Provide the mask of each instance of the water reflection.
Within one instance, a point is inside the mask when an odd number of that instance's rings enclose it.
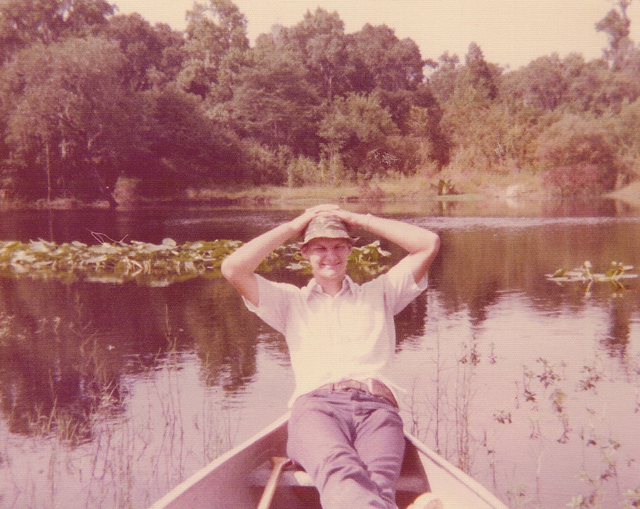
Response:
[[[127,393],[121,389],[121,378],[153,369],[169,353],[195,350],[202,361],[203,378],[208,384],[220,386],[229,391],[237,391],[251,379],[256,369],[257,320],[242,310],[237,294],[221,280],[199,281],[162,288],[139,287],[134,284],[117,285],[76,283],[68,285],[53,281],[1,278],[0,283],[0,317],[3,317],[0,348],[0,406],[12,432],[28,435],[46,432],[51,425],[64,420],[66,426],[75,430],[75,439],[90,439],[92,415],[107,400],[111,414],[121,411]]]
[[[200,280],[172,285],[166,288],[150,288],[129,284],[119,285],[75,283],[67,286],[58,282],[2,278],[0,282],[0,316],[5,317],[3,340],[0,350],[2,409],[14,432],[29,434],[38,428],[33,424],[63,409],[88,439],[90,414],[106,393],[113,403],[113,412],[124,402],[119,382],[121,376],[150,368],[169,351],[194,349],[201,361],[204,382],[232,392],[241,389],[256,374],[256,350],[263,324],[246,310],[236,292],[220,279]],[[458,230],[452,224],[440,229],[442,250],[432,269],[431,282],[446,316],[466,310],[472,327],[479,327],[486,321],[488,312],[506,291],[519,290],[542,312],[580,311],[595,299],[610,318],[601,342],[611,356],[624,358],[630,338],[630,322],[637,311],[637,290],[624,298],[614,298],[605,284],[585,297],[585,285],[571,283],[559,288],[544,278],[544,274],[589,258],[594,265],[606,266],[614,259],[633,263],[640,249],[637,223],[604,221],[595,224],[530,222],[529,226],[491,228],[486,221]],[[425,295],[410,305],[397,319],[398,350],[423,337],[428,310]],[[272,277],[287,278],[295,284],[303,285],[308,277],[281,272]],[[278,340],[273,346],[286,358],[286,345]]]
[[[207,384],[221,386],[227,391],[236,392],[248,383],[256,373],[256,352],[258,340],[258,328],[260,323],[254,315],[245,310],[237,293],[225,282],[219,279],[200,286],[199,292],[188,299],[189,305],[184,310],[184,321],[182,322],[188,336],[193,338],[195,351],[202,361],[203,377]],[[185,301],[184,294],[180,300]]]
[[[124,284],[63,283],[25,278],[0,278],[0,411],[10,433],[26,437],[51,434],[67,435],[76,446],[92,441],[100,418],[116,419],[130,411],[135,385],[159,372],[171,358],[177,376],[194,366],[181,364],[181,359],[196,358],[200,387],[182,393],[215,390],[229,396],[244,396],[248,405],[258,403],[263,412],[268,400],[286,402],[288,359],[285,341],[244,308],[236,292],[221,279],[195,279],[161,288]],[[489,415],[477,419],[489,430],[497,414],[502,425],[520,426],[521,436],[544,433],[545,421],[518,423],[513,406],[514,381],[517,401],[524,407],[522,366],[528,363],[533,382],[543,375],[536,358],[555,358],[557,371],[563,360],[569,360],[578,341],[595,338],[596,349],[633,375],[640,346],[637,327],[640,320],[639,280],[629,282],[630,289],[620,295],[605,283],[557,285],[544,276],[562,267],[575,268],[588,259],[597,270],[604,271],[614,261],[640,266],[640,219],[613,217],[621,211],[605,203],[589,217],[455,217],[457,204],[426,217],[421,211],[401,215],[403,219],[435,229],[442,237],[442,249],[431,270],[430,289],[397,317],[399,375],[407,380],[428,373],[430,387],[436,379],[430,364],[425,367],[425,354],[440,345],[449,349],[453,359],[468,359],[464,369],[477,369],[467,380],[472,380],[479,392],[485,386],[505,389],[488,392],[479,404]],[[183,210],[179,211],[157,210],[140,214],[110,216],[99,213],[72,215],[57,214],[43,227],[55,242],[91,241],[90,230],[99,230],[111,237],[156,242],[171,236],[177,243],[218,238],[248,239],[295,214],[291,211]],[[0,223],[1,237],[25,240],[44,235],[39,214],[26,214],[12,222],[5,215]],[[308,277],[283,271],[270,275],[302,286]],[[587,429],[589,425],[572,417],[573,435],[566,447],[574,447],[581,426]],[[265,424],[249,405],[243,418],[256,422],[257,430]],[[640,459],[640,444],[632,445],[628,461]],[[454,377],[458,368],[444,365],[441,375]],[[401,254],[385,244],[396,260]],[[164,416],[151,417],[162,427]],[[570,210],[577,216],[586,212],[580,208]],[[558,209],[548,209],[545,214],[558,214]],[[551,393],[539,400],[547,404]],[[593,354],[591,345],[581,347]],[[561,426],[558,437],[567,430]]]
[[[627,348],[630,342],[631,327],[630,324],[633,317],[633,311],[632,307],[629,303],[629,299],[623,299],[619,298],[610,300],[609,309],[609,321],[606,334],[601,340],[601,344],[605,347],[609,355],[624,360],[627,355]]]

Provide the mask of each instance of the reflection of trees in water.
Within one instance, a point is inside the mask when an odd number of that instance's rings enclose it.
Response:
[[[512,262],[523,263],[519,260],[506,258],[500,250],[509,248],[496,241],[495,233],[487,229],[479,229],[467,232],[452,234],[445,232],[441,233],[442,245],[440,253],[431,270],[431,285],[439,290],[439,299],[448,315],[467,309],[472,326],[480,326],[487,318],[488,309],[498,301],[503,290],[513,285],[520,275]]]
[[[5,318],[0,337],[0,408],[7,421],[10,431],[24,435],[56,433],[75,443],[90,439],[92,435],[91,417],[99,408],[112,414],[122,412],[122,392],[118,374],[108,360],[100,351],[91,328],[87,326],[81,329],[62,319],[40,318],[37,322],[15,314],[13,318]]]
[[[442,249],[431,270],[431,285],[438,289],[439,300],[448,316],[466,308],[473,325],[480,326],[487,318],[489,309],[512,289],[523,295],[531,306],[544,314],[560,312],[580,313],[589,307],[598,307],[608,310],[609,319],[608,330],[601,342],[611,356],[624,357],[630,338],[630,323],[638,309],[637,288],[638,280],[628,280],[632,290],[617,296],[615,288],[605,282],[595,283],[591,287],[578,283],[570,283],[560,286],[544,277],[561,267],[574,268],[589,259],[594,267],[604,272],[614,260],[636,265],[637,253],[640,249],[638,237],[632,234],[628,223],[603,224],[579,224],[573,227],[546,225],[542,227],[518,230],[511,228],[500,229],[478,228],[467,231],[441,232]]]
[[[184,322],[194,340],[198,355],[202,361],[204,377],[207,384],[221,386],[226,390],[234,392],[242,388],[256,374],[256,352],[258,329],[258,319],[247,310],[236,291],[226,281],[214,280],[200,287],[198,295],[189,300],[188,311],[185,310]]]
[[[469,310],[469,318],[472,325],[477,327],[483,324],[487,318],[487,309],[498,302],[500,295],[500,283],[494,279],[489,281],[486,281],[479,293],[472,298],[468,304]]]
[[[195,349],[202,364],[202,376],[206,384],[221,386],[225,391],[236,392],[253,379],[256,372],[257,343],[261,341],[288,361],[288,352],[284,340],[247,310],[236,291],[222,279],[198,279],[161,288],[140,287],[134,284],[115,285],[80,283],[65,285],[58,282],[22,279],[0,279],[0,317],[4,317],[0,331],[0,408],[12,432],[27,434],[56,432],[64,434],[73,429],[73,440],[90,440],[96,412],[105,412],[112,416],[123,411],[127,392],[122,376],[152,371],[160,366],[167,355]],[[407,307],[398,317],[398,345],[408,338],[422,335],[427,298],[420,298]],[[295,284],[306,284],[309,276],[288,273],[288,279]]]
[[[396,341],[397,349],[401,349],[402,347],[412,343],[413,340],[420,341],[425,331],[425,317],[427,314],[427,295],[424,293],[413,301],[400,313],[395,317],[396,331]]]
[[[630,340],[630,336],[631,328],[630,323],[632,319],[632,304],[629,299],[620,298],[610,299],[609,312],[609,321],[607,333],[601,340],[601,344],[605,347],[610,356],[622,359],[626,357],[627,350]]]
[[[196,351],[202,363],[202,377],[208,385],[219,385],[229,392],[240,391],[255,375],[258,342],[287,362],[288,354],[284,340],[245,308],[236,291],[222,279],[196,279],[162,288],[139,287],[134,283],[119,285],[80,283],[65,285],[55,281],[0,278],[0,408],[12,431],[26,434],[36,432],[33,423],[42,422],[56,412],[68,426],[77,428],[79,436],[90,437],[92,417],[97,411],[122,412],[127,393],[122,375],[149,372],[161,366],[164,358],[173,352]],[[536,311],[546,315],[557,312],[582,313],[589,305],[607,309],[610,318],[607,333],[600,339],[612,356],[624,356],[631,337],[631,320],[638,314],[637,281],[631,282],[633,290],[616,299],[606,284],[594,285],[589,297],[581,285],[556,286],[544,276],[560,267],[580,265],[588,256],[595,267],[607,267],[613,259],[634,264],[640,248],[638,236],[629,231],[629,225],[578,226],[570,231],[565,226],[515,229],[483,228],[440,232],[443,246],[430,272],[430,290],[407,307],[396,319],[398,348],[408,347],[424,335],[428,292],[437,292],[438,305],[443,311],[442,319],[465,309],[473,326],[479,328],[490,316],[491,309],[513,290]],[[267,277],[303,286],[310,276],[279,269]],[[394,262],[402,255],[392,250]]]
[[[112,416],[123,411],[127,392],[122,376],[151,371],[159,366],[167,355],[193,348],[195,340],[198,354],[203,360],[203,376],[208,383],[219,384],[233,392],[241,388],[255,373],[256,320],[249,316],[234,290],[222,280],[196,280],[163,288],[138,287],[134,284],[117,285],[83,284],[64,285],[57,282],[0,279],[0,409],[12,432],[24,434],[48,433],[55,430],[63,435],[72,432],[74,441],[90,439],[95,412],[105,412]]]
[[[583,200],[565,200],[549,201],[542,204],[542,216],[547,217],[616,217],[619,208],[621,203],[615,200],[605,199],[595,200],[591,199]]]

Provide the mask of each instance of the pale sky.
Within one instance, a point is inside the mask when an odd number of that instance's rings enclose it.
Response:
[[[268,32],[274,24],[293,26],[302,20],[305,13],[320,7],[330,12],[336,11],[344,22],[346,33],[358,32],[366,23],[373,25],[385,24],[394,30],[397,38],[410,38],[418,44],[423,58],[436,59],[446,51],[459,56],[462,62],[471,42],[478,43],[488,62],[516,69],[539,57],[556,53],[562,58],[573,52],[580,53],[588,60],[600,57],[607,44],[607,35],[595,31],[595,26],[617,2],[613,0],[234,0],[235,4],[248,20],[248,35],[252,45],[258,35]],[[118,6],[120,13],[137,12],[151,23],[166,23],[178,30],[186,28],[185,13],[194,5],[194,0],[110,0]],[[640,40],[640,0],[634,0],[628,10],[631,26],[631,37],[637,45]],[[208,0],[198,2],[208,5]]]

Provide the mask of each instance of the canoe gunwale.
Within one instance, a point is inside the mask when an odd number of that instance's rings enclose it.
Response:
[[[219,469],[227,463],[234,460],[239,453],[248,449],[266,436],[270,435],[280,428],[285,425],[289,418],[289,412],[273,422],[267,427],[244,442],[224,453],[183,481],[164,496],[153,504],[149,509],[169,509],[174,507],[173,503],[186,494],[197,485],[206,481],[215,471]]]
[[[283,436],[286,443],[286,425],[290,414],[286,413],[254,436],[220,456],[181,483],[152,505],[149,509],[178,509],[209,506],[216,508],[227,505],[210,505],[213,498],[224,497],[220,491],[225,491],[233,496],[243,490],[237,486],[242,485],[248,490],[260,490],[265,473],[260,471],[271,456],[283,455],[282,442]],[[471,507],[455,503],[456,492],[465,492],[467,501],[471,499],[479,503],[473,507],[484,507],[488,509],[507,509],[506,505],[482,485],[430,449],[416,438],[405,432],[405,436],[408,446],[406,451],[413,451],[414,458],[405,457],[403,472],[407,471],[411,474],[398,485],[399,491],[404,488],[409,493],[419,491],[424,492],[433,490],[437,494],[442,490],[444,504],[446,508]],[[309,484],[308,479],[301,483],[294,472],[286,472],[281,481],[284,486],[305,486]],[[247,502],[245,505],[238,504],[227,507],[256,507]],[[236,482],[240,475],[244,480],[243,484]],[[421,485],[419,475],[424,477]],[[449,495],[452,503],[447,503]]]

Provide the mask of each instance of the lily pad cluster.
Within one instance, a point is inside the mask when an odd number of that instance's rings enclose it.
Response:
[[[611,284],[614,290],[619,292],[628,289],[622,280],[637,278],[639,274],[629,273],[635,267],[619,262],[612,262],[610,267],[606,272],[602,273],[595,272],[592,265],[589,261],[585,261],[582,266],[571,270],[564,268],[558,269],[552,274],[547,275],[548,279],[559,284],[572,283],[576,282],[586,284],[589,289],[593,283],[600,282],[607,282]]]
[[[17,241],[0,241],[0,277],[27,277],[43,279],[57,279],[67,283],[82,281],[101,283],[123,283],[129,281],[151,286],[165,286],[172,283],[196,277],[220,277],[220,266],[225,257],[243,244],[239,241],[229,240],[197,241],[178,245],[173,239],[167,238],[160,245],[136,241],[124,242],[102,242],[95,245],[88,245],[78,241],[61,244],[40,240],[25,243]],[[387,268],[380,262],[383,257],[390,256],[376,243],[354,249],[349,260],[350,268],[363,277],[375,275]],[[276,250],[258,267],[262,272],[284,267],[296,271],[309,271],[308,265],[295,245],[286,245]]]

